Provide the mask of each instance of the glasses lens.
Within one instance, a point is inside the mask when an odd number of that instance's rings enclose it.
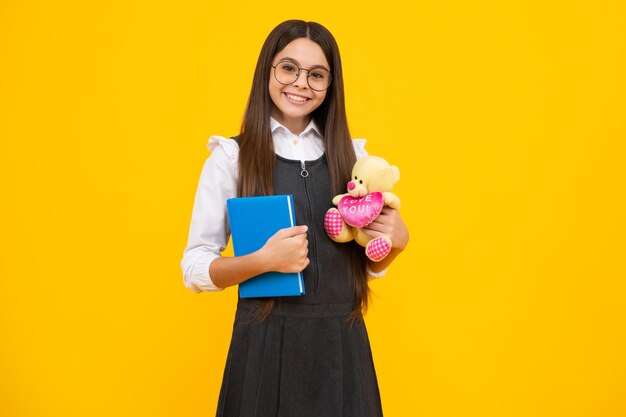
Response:
[[[275,68],[275,76],[278,82],[285,84],[290,84],[296,81],[298,74],[298,68],[295,64],[288,62],[279,62]]]
[[[330,73],[326,70],[322,68],[317,68],[309,71],[308,83],[310,87],[315,90],[322,90],[326,89],[329,85],[330,81]]]

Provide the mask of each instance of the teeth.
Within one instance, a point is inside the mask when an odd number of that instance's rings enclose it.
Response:
[[[305,98],[289,94],[287,94],[288,98],[292,100],[300,102],[304,102],[307,101],[307,98]]]

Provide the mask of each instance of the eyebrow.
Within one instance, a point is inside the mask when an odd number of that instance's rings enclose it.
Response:
[[[290,57],[284,57],[280,59],[279,62],[284,61],[290,61],[298,65],[299,67],[300,63],[295,59]],[[314,65],[308,69],[321,68],[325,69],[330,72],[329,68],[323,65]]]

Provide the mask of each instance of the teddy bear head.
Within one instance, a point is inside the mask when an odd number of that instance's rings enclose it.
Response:
[[[390,165],[385,159],[375,156],[368,156],[358,159],[353,167],[351,180],[347,185],[348,193],[353,197],[358,198],[374,192],[386,192],[391,191],[393,185],[398,181],[400,176],[399,169],[395,166]]]

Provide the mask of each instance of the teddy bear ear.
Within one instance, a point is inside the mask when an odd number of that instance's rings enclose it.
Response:
[[[390,166],[390,168],[393,174],[393,183],[395,183],[399,180],[400,176],[400,172],[398,167],[396,166]]]

